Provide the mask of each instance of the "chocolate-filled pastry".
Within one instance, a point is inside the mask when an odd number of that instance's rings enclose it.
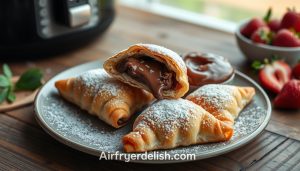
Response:
[[[181,146],[187,146],[195,144],[199,144],[224,141],[229,140],[233,134],[233,126],[227,124],[217,119],[201,107],[190,101],[180,98],[178,99],[165,99],[156,102],[146,109],[138,116],[133,125],[133,131],[123,137],[123,147],[125,152],[142,152],[160,149],[169,149]]]
[[[198,87],[207,84],[213,84],[222,83],[229,79],[233,76],[234,72],[233,68],[227,59],[222,56],[217,55],[209,53],[191,52],[184,55],[183,54],[183,58],[187,67],[187,72],[190,86],[194,86]]]
[[[240,112],[252,99],[255,94],[255,89],[252,87],[241,87],[229,85],[215,84],[208,84],[210,85],[205,85],[199,88],[192,93],[186,97],[186,99],[192,101],[203,108],[214,116],[221,121],[225,122],[233,126],[235,120],[238,116]]]
[[[180,98],[188,91],[189,87],[186,67],[183,61],[179,55],[172,51],[166,48],[157,45],[149,44],[136,44],[110,58],[104,63],[104,67],[107,72],[112,76],[122,81],[138,88],[144,89],[150,92],[158,99],[169,99]]]
[[[104,69],[94,69],[86,72],[76,77],[60,80],[55,82],[55,85],[62,97],[71,102],[75,104],[89,113],[96,116],[108,124],[116,128],[118,128],[126,124],[126,123],[133,114],[152,101],[153,97],[151,94],[145,91],[131,86],[109,76]]]

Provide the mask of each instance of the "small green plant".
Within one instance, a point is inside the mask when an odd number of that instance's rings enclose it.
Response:
[[[4,102],[6,100],[11,103],[15,101],[16,97],[15,93],[16,91],[29,90],[34,90],[41,86],[42,84],[42,80],[43,74],[41,70],[37,68],[34,68],[30,69],[23,73],[15,84],[12,81],[12,77],[13,75],[8,65],[4,64],[2,67],[3,72],[4,73],[0,75],[0,103]]]

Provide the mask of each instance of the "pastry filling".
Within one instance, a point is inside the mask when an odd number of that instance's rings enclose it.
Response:
[[[127,119],[125,118],[120,118],[117,122],[118,125],[122,125],[126,123],[127,121]]]
[[[156,98],[161,99],[162,97],[162,93],[163,91],[172,89],[176,85],[176,81],[175,72],[171,71],[162,63],[153,59],[153,58],[147,56],[143,56],[141,57],[129,57],[124,60],[117,65],[117,68],[118,72],[127,74],[132,78],[148,86]]]

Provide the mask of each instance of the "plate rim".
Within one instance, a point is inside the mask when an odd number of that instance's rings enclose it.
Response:
[[[256,90],[257,88],[263,96],[264,100],[267,104],[266,116],[264,120],[256,130],[247,136],[243,138],[243,140],[234,144],[231,144],[224,149],[222,149],[200,156],[196,154],[195,160],[133,160],[129,162],[136,163],[161,164],[174,163],[190,162],[200,160],[217,156],[230,152],[243,146],[249,143],[253,140],[260,134],[261,134],[268,124],[270,120],[271,116],[272,109],[270,100],[265,91],[252,79],[245,74],[235,69],[235,74],[240,76],[248,81],[255,86]],[[108,152],[103,151],[87,146],[83,145],[72,140],[58,133],[50,127],[44,119],[39,112],[40,112],[39,105],[39,100],[43,91],[48,83],[51,82],[61,75],[62,75],[70,70],[82,67],[82,66],[89,65],[96,63],[99,63],[99,69],[101,66],[102,60],[98,60],[89,62],[77,65],[66,69],[62,72],[58,73],[50,79],[41,87],[36,96],[34,102],[34,112],[35,118],[44,131],[50,135],[51,137],[55,139],[61,143],[66,145],[76,150],[95,156],[100,157],[100,153],[104,152],[107,154]],[[125,159],[121,159],[122,162]]]

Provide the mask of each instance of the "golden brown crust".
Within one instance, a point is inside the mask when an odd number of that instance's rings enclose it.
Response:
[[[112,126],[118,128],[126,124],[126,122],[135,112],[139,110],[144,106],[148,104],[152,101],[153,97],[151,94],[137,88],[130,86],[110,77],[103,69],[99,69],[86,72],[77,77],[63,80],[56,81],[55,85],[62,97],[78,106],[87,111],[92,115],[96,116],[100,119]]]
[[[201,87],[186,97],[186,99],[191,101],[200,106],[220,120],[228,123],[232,125],[234,124],[234,119],[236,119],[241,111],[252,99],[255,94],[255,89],[251,87],[241,87],[229,85],[214,84],[210,84]]]
[[[233,131],[234,120],[240,112],[252,99],[255,93],[255,89],[251,87],[240,87],[225,85],[207,85],[200,88],[186,98],[189,100],[180,99],[174,100],[164,100],[156,102],[145,110],[136,120],[133,127],[133,131],[123,137],[124,152],[141,152],[159,149],[167,149],[174,148],[178,146],[186,146],[194,144],[198,144],[225,141],[229,140],[233,136]]]
[[[123,146],[125,152],[142,152],[160,149],[168,149],[180,146],[186,146],[194,144],[198,144],[225,141],[230,139],[233,134],[233,126],[218,120],[212,115],[199,106],[190,101],[183,99],[169,100],[165,99],[155,103],[149,107],[139,115],[134,124],[133,131],[123,137]],[[176,106],[176,109],[173,107]]]
[[[189,86],[186,67],[183,61],[179,55],[172,51],[166,48],[157,45],[149,44],[137,44],[132,46],[127,49],[122,51],[106,60],[103,66],[106,71],[112,76],[126,83],[138,88],[144,89],[150,92],[152,92],[148,86],[133,79],[126,74],[119,73],[116,68],[117,64],[124,59],[130,56],[139,54],[141,55],[148,56],[166,65],[169,70],[173,71],[176,75],[177,85],[174,89],[167,91],[163,91],[163,98],[171,99],[178,98],[182,97],[188,90]]]

